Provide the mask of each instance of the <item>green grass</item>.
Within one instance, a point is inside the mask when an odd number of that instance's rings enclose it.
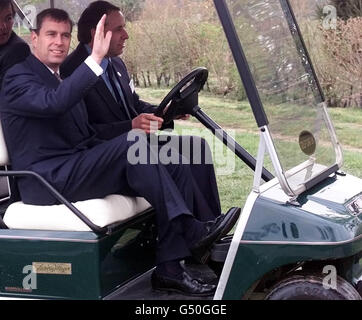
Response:
[[[235,135],[235,140],[253,155],[256,156],[259,142],[258,130],[248,101],[238,101],[212,95],[205,93],[201,93],[199,103],[203,110],[215,121],[226,130],[231,130]],[[248,168],[240,159],[230,160],[235,158],[234,154],[227,150],[220,151],[221,143],[217,139],[213,139],[213,135],[206,130],[201,130],[201,135],[207,139],[214,152],[214,160],[216,171],[221,202],[223,211],[233,206],[243,206],[252,186],[253,180],[253,171]],[[351,174],[362,178],[362,110],[356,109],[329,109],[329,113],[336,129],[339,140],[344,150],[344,165],[343,170]],[[155,104],[159,103],[169,90],[165,89],[148,89],[140,88],[136,90],[142,99]],[[192,118],[188,121],[177,121],[175,129],[180,135],[187,130],[186,134],[197,134],[202,127],[197,120]],[[294,132],[290,124],[286,123],[280,133],[288,135],[287,132]],[[295,144],[295,152],[290,150],[290,158],[285,161],[292,162],[298,148]],[[279,116],[288,111],[278,106],[275,111]],[[278,143],[278,147],[291,148],[287,144],[282,141]],[[225,162],[234,163],[225,171]],[[267,166],[271,171],[271,167],[267,162]]]

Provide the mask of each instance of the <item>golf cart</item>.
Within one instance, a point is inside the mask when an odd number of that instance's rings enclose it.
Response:
[[[361,299],[362,260],[362,180],[342,172],[342,152],[326,108],[325,100],[290,4],[288,0],[214,0],[215,7],[223,27],[252,108],[260,135],[259,149],[256,160],[214,122],[199,106],[198,94],[207,79],[208,73],[203,67],[194,70],[172,89],[161,103],[157,112],[168,121],[180,114],[190,113],[209,129],[255,172],[253,185],[233,235],[222,238],[213,247],[208,265],[195,267],[194,272],[202,272],[218,284],[214,299]],[[0,171],[0,175],[12,177],[31,176],[46,187],[61,204],[53,206],[29,206],[20,201],[12,203],[7,199],[2,202],[0,238],[0,296],[4,298],[77,299],[191,299],[177,294],[155,293],[150,288],[150,275],[154,267],[157,229],[154,220],[154,211],[144,199],[110,195],[103,199],[93,199],[73,204],[69,202],[40,176],[33,172]],[[1,139],[1,165],[9,165],[5,142]]]

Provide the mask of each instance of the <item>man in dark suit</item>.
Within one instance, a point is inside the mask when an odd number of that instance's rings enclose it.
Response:
[[[97,130],[99,138],[110,139],[133,129],[140,129],[149,134],[152,121],[157,124],[158,129],[168,128],[162,125],[162,120],[154,115],[156,107],[140,99],[135,90],[133,83],[130,79],[124,62],[119,57],[123,52],[128,35],[125,26],[125,20],[119,8],[106,1],[95,1],[90,4],[82,14],[78,23],[78,39],[80,43],[77,47],[67,58],[60,68],[62,78],[66,78],[73,73],[89,54],[93,45],[96,25],[102,15],[107,14],[105,29],[112,31],[112,36],[109,50],[101,64],[104,69],[108,71],[103,74],[84,98],[87,107],[90,124]],[[167,142],[178,154],[180,150],[190,150],[189,155],[183,154],[183,159],[190,163],[192,172],[195,192],[193,213],[198,220],[205,221],[214,219],[221,214],[221,209],[211,152],[206,141],[200,137],[190,136],[181,136],[170,139],[161,136],[156,142],[161,149]],[[167,126],[173,128],[173,122]]]
[[[2,82],[3,78],[7,70],[14,65],[22,61],[30,54],[30,50],[28,45],[12,31],[13,26],[14,22],[15,11],[11,0],[0,0],[0,89]]]
[[[150,134],[150,121],[160,122],[160,119],[152,114],[155,111],[156,107],[146,102],[142,101],[136,93],[129,78],[125,64],[117,57],[123,50],[125,40],[128,39],[128,34],[124,28],[125,22],[119,8],[105,1],[97,1],[90,4],[82,14],[78,22],[78,39],[80,43],[60,67],[61,77],[65,78],[72,74],[75,70],[91,52],[94,40],[95,28],[100,18],[103,14],[107,14],[106,29],[112,31],[112,37],[109,52],[102,62],[102,66],[106,71],[99,79],[93,88],[84,99],[86,103],[91,124],[97,129],[99,137],[107,139],[113,138],[132,129],[141,129]],[[110,69],[116,79],[111,83],[109,73]],[[119,92],[122,96],[115,96]],[[116,86],[115,91],[112,85]],[[106,132],[103,128],[107,128]]]
[[[24,60],[30,53],[30,49],[28,45],[12,31],[14,22],[15,10],[11,0],[0,0],[0,91],[2,84],[3,78],[7,70],[14,65]],[[6,199],[10,196],[9,191],[9,182],[12,187],[11,198],[17,199],[16,186],[12,178],[4,177],[0,177],[0,200]],[[5,168],[0,167],[1,171]]]
[[[155,208],[158,233],[157,267],[152,276],[152,282],[155,289],[170,291],[174,290],[196,295],[208,295],[214,292],[215,286],[195,280],[180,266],[180,260],[192,254],[196,258],[202,256],[215,241],[231,229],[237,218],[237,213],[230,214],[211,222],[203,223],[194,218],[190,209],[193,205],[193,187],[189,165],[164,165],[152,162],[154,155],[147,141],[140,136],[138,143],[143,143],[151,160],[145,164],[131,164],[128,160],[128,150],[135,143],[128,139],[127,133],[107,141],[96,138],[95,130],[88,123],[86,110],[83,98],[97,81],[103,70],[100,64],[108,50],[112,32],[104,32],[105,14],[95,29],[94,43],[90,54],[71,76],[61,82],[59,75],[59,67],[67,55],[70,45],[72,24],[67,13],[59,9],[47,9],[37,15],[37,28],[31,34],[33,53],[23,62],[12,67],[5,76],[1,96],[1,118],[6,142],[14,170],[27,170],[35,172],[42,176],[67,198],[72,201],[103,197],[107,194],[118,193],[126,195],[144,197]],[[31,177],[19,178],[19,187],[22,200],[26,203],[40,205],[51,204],[55,202],[47,190]]]

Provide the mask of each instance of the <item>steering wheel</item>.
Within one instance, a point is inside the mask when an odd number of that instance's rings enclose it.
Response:
[[[188,114],[193,114],[193,108],[198,105],[198,93],[203,87],[208,77],[208,69],[200,67],[192,71],[187,75],[177,84],[174,87],[166,96],[162,101],[156,110],[155,115],[164,119],[164,123],[168,123],[173,120],[178,116]]]

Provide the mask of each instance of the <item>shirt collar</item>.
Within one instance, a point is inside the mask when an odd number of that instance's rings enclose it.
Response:
[[[60,75],[59,69],[55,72],[55,71],[46,65],[44,64],[49,71],[54,75],[56,72],[58,75],[59,77]]]

